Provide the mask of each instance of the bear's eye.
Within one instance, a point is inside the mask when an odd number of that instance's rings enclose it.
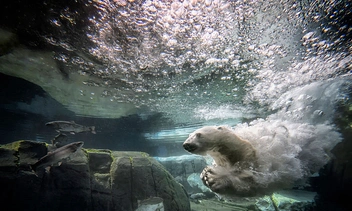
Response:
[[[196,137],[199,138],[201,137],[201,133],[196,133]]]
[[[220,130],[224,129],[220,126],[216,129]]]

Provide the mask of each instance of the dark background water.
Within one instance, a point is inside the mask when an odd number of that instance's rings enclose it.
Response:
[[[79,133],[74,135],[68,134],[69,141],[83,141],[86,148],[105,148],[113,150],[143,151],[149,153],[154,156],[160,156],[173,155],[185,153],[180,143],[164,143],[162,148],[161,144],[145,138],[144,133],[148,133],[157,132],[161,128],[171,126],[167,120],[160,113],[151,115],[146,118],[141,118],[138,114],[116,119],[96,118],[77,116],[59,103],[38,86],[24,80],[2,74],[0,74],[0,109],[1,120],[0,123],[0,144],[9,143],[18,140],[32,140],[43,141],[49,143],[58,133],[52,128],[45,126],[46,122],[58,120],[74,121],[78,124],[96,127],[96,135],[89,132]]]

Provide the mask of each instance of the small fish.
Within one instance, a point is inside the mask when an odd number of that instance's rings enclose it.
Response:
[[[32,170],[36,171],[39,169],[45,168],[53,165],[60,162],[74,153],[83,146],[83,142],[74,142],[70,144],[68,144],[53,151],[48,153],[48,154],[39,159],[35,164],[31,165]]]
[[[85,126],[77,124],[73,121],[51,121],[53,122],[48,122],[44,125],[49,126],[50,126],[57,130],[59,132],[68,132],[72,134],[84,132],[90,132],[94,134],[96,134],[95,130],[95,126]]]
[[[153,197],[143,200],[138,200],[138,209],[137,207],[136,211],[151,210],[159,211],[164,210],[164,206],[163,199],[159,197]]]
[[[67,135],[63,134],[64,133],[59,133],[58,135],[54,137],[55,138],[51,140],[53,146],[60,147],[65,146],[63,145],[67,144],[68,139]]]

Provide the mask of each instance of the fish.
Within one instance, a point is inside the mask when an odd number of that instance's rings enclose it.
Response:
[[[54,137],[55,138],[51,140],[53,146],[60,147],[65,146],[63,145],[67,144],[68,139],[67,135],[63,134],[64,133],[59,133],[58,135]]]
[[[53,122],[48,122],[44,125],[52,127],[58,131],[59,132],[68,132],[72,134],[84,132],[90,132],[94,134],[96,134],[95,130],[95,126],[85,126],[77,124],[73,121],[51,121]]]
[[[31,169],[36,172],[38,169],[42,169],[53,165],[56,164],[69,157],[83,146],[83,142],[81,141],[77,142],[74,142],[66,145],[55,150],[51,152],[48,152],[48,154],[39,159],[37,162],[31,165]]]
[[[138,209],[137,207],[136,211],[151,210],[159,211],[164,210],[164,206],[163,199],[159,197],[153,197],[143,200],[138,200]]]

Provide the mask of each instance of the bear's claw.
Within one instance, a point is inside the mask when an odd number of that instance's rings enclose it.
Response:
[[[204,185],[205,185],[209,188],[214,192],[219,193],[227,192],[229,189],[233,189],[232,184],[229,177],[229,173],[226,168],[211,166],[207,166],[202,172],[200,176],[202,180]]]
[[[214,183],[214,181],[215,177],[214,179],[215,174],[214,173],[214,169],[212,167],[208,166],[205,168],[204,168],[200,176],[200,177],[202,180],[204,185],[205,185],[210,188]]]
[[[202,180],[204,185],[211,189],[214,192],[221,194],[237,195],[239,194],[245,196],[250,196],[255,194],[255,189],[252,188],[253,184],[255,184],[252,173],[247,171],[240,171],[238,170],[229,172],[226,168],[219,166],[206,166],[203,170],[200,176]]]
[[[203,184],[209,187],[207,180],[207,171],[208,167],[204,168],[200,175],[201,181],[202,179]]]

